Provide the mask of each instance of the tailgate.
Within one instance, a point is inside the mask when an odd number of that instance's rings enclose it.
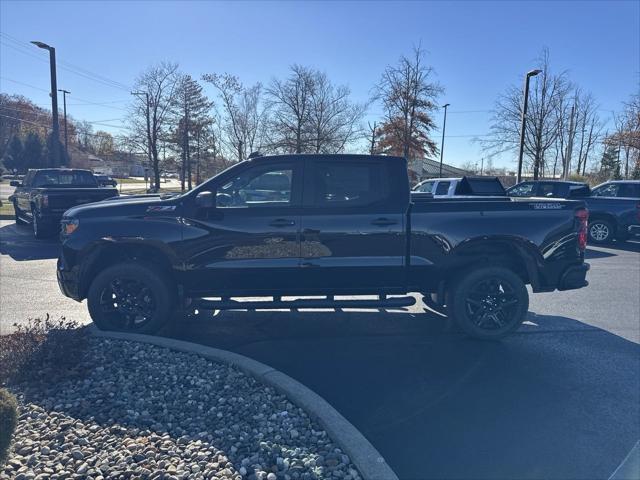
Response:
[[[118,191],[113,188],[93,188],[83,189],[80,188],[76,189],[50,189],[45,192],[48,198],[48,205],[50,210],[63,212],[75,206],[104,200],[118,195]]]

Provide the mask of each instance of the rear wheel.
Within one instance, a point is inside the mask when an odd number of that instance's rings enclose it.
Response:
[[[482,267],[460,277],[455,281],[447,302],[449,312],[459,327],[470,336],[480,339],[499,339],[516,330],[521,325],[525,318],[528,310],[529,299],[525,284],[519,276],[509,269],[502,267]]]
[[[589,242],[596,244],[604,244],[608,243],[612,241],[614,237],[614,230],[613,225],[609,222],[605,220],[596,219],[589,222],[588,232]]]
[[[172,316],[175,305],[175,293],[167,276],[161,271],[148,265],[137,263],[122,264],[109,267],[103,271],[93,280],[87,296],[89,312],[94,322],[99,329],[104,330],[125,331],[135,333],[155,333],[165,326]]]

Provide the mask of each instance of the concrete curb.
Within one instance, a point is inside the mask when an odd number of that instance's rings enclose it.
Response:
[[[397,476],[379,453],[367,439],[348,421],[325,400],[307,387],[288,376],[264,364],[242,355],[211,347],[164,337],[117,332],[100,331],[92,324],[90,331],[96,337],[145,343],[178,351],[200,355],[206,358],[235,366],[243,371],[287,396],[291,401],[304,410],[322,426],[330,436],[351,459],[365,480],[398,480]]]

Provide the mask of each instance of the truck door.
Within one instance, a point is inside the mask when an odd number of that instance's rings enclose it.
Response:
[[[405,225],[405,215],[408,205],[409,190],[406,168],[399,167],[402,159],[346,158],[311,158],[306,161],[301,234],[301,285],[313,291],[356,293],[361,290],[367,292],[404,285]],[[394,160],[399,165],[391,165]]]
[[[277,161],[259,160],[245,168],[219,179],[215,178],[199,191],[211,191],[216,203],[210,208],[201,208],[186,204],[183,249],[187,270],[184,282],[191,292],[209,292],[219,296],[231,291],[234,295],[268,294],[272,291],[297,287],[300,256],[299,229],[303,160],[290,159]]]

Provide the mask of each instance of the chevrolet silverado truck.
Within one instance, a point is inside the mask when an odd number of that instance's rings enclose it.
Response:
[[[65,211],[74,206],[94,202],[113,197],[119,195],[116,188],[101,188],[91,171],[78,169],[31,169],[25,176],[22,181],[11,181],[10,185],[16,187],[14,193],[8,198],[14,207],[16,224],[31,224],[35,238],[41,238],[58,233],[62,216]]]
[[[152,333],[187,314],[233,309],[362,308],[394,308],[412,305],[416,300],[409,292],[420,292],[455,320],[466,333],[481,339],[499,339],[518,328],[528,311],[527,283],[535,293],[584,288],[589,265],[584,262],[588,213],[582,201],[483,197],[464,197],[444,200],[410,195],[406,159],[398,157],[353,155],[286,155],[258,157],[238,163],[183,195],[115,199],[68,210],[62,220],[62,247],[56,270],[61,293],[78,301],[86,298],[90,315],[99,329]]]

